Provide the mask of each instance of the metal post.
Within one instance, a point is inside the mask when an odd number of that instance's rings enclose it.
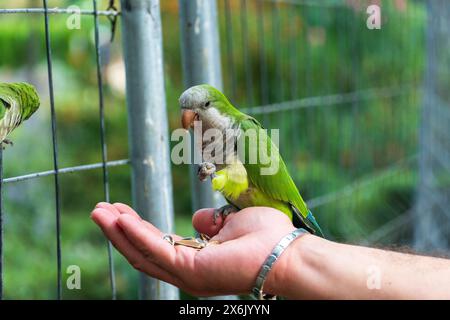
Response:
[[[200,0],[196,1],[188,0],[179,0],[182,57],[184,78],[184,84],[186,88],[196,85],[206,83],[222,90],[222,77],[220,55],[219,34],[217,22],[218,21],[216,0]],[[192,206],[194,211],[202,208],[215,207],[219,207],[225,203],[224,199],[217,193],[213,193],[210,181],[204,182],[200,182],[197,177],[197,167],[192,165],[191,176]],[[192,152],[198,152],[197,149]]]
[[[223,86],[222,79],[217,11],[217,5],[216,0],[179,0],[180,10],[180,21],[181,37],[182,57],[185,88],[195,85],[206,83],[211,85],[221,90]],[[190,174],[191,178],[192,206],[194,211],[203,208],[218,208],[226,203],[223,197],[218,193],[213,193],[210,181],[204,182],[200,182],[197,176],[197,166],[191,166]],[[208,299],[236,299],[236,296],[219,296]],[[199,152],[197,149],[192,152]]]
[[[133,206],[143,217],[165,232],[173,232],[173,210],[168,131],[163,70],[162,37],[159,0],[121,0],[122,18],[122,33],[124,56],[126,71],[126,94],[127,98],[130,151],[132,170],[132,186]],[[140,287],[140,299],[179,299],[178,289],[168,284],[141,274]]]
[[[450,101],[442,89],[450,85],[450,76],[448,69],[440,67],[449,63],[450,55],[446,49],[450,43],[448,35],[450,28],[450,9],[446,1],[427,0],[427,12],[428,18],[427,29],[426,72],[424,82],[424,91],[419,142],[419,181],[417,189],[416,206],[413,212],[414,226],[414,244],[417,249],[424,252],[437,251],[448,254],[450,249],[450,214],[448,209],[450,204],[450,185],[449,181],[450,173],[450,143],[448,143],[448,126],[450,122]]]

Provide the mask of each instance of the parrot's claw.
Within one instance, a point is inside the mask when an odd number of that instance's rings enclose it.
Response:
[[[228,204],[229,205],[225,205],[220,208],[214,210],[213,219],[215,226],[218,217],[221,216],[223,220],[230,214],[235,213],[239,211],[239,208],[235,207],[234,205]]]
[[[5,150],[5,145],[9,145],[13,146],[13,142],[12,141],[8,139],[4,139],[1,143],[2,145],[2,149]]]
[[[214,177],[214,175],[216,171],[216,167],[213,163],[207,162],[203,162],[199,164],[198,173],[199,174],[197,174],[200,181],[204,181],[206,180],[208,176]]]

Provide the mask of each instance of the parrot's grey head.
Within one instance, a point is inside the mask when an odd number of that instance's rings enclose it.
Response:
[[[224,129],[229,128],[232,121],[232,116],[234,112],[239,112],[231,105],[226,97],[217,89],[209,85],[204,84],[191,87],[183,92],[179,99],[179,103],[182,111],[182,122],[183,128],[188,129],[193,126],[194,121],[202,121],[202,122],[206,128],[211,128]]]

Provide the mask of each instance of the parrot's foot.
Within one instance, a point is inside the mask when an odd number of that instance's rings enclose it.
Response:
[[[1,143],[3,151],[4,149],[5,151],[5,145],[9,145],[13,146],[13,142],[12,141],[8,139],[4,139]]]
[[[225,205],[220,208],[214,210],[213,219],[215,225],[216,223],[217,219],[220,215],[224,220],[229,214],[235,213],[239,211],[239,208],[235,207],[234,205],[228,204],[229,205]]]
[[[216,168],[214,164],[209,162],[201,162],[203,163],[199,164],[198,174],[197,174],[200,181],[204,181],[206,180],[208,176],[212,176],[212,178],[213,178],[216,171]]]

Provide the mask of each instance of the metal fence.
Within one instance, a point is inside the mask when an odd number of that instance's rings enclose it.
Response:
[[[448,57],[440,53],[448,51],[448,7],[442,0],[427,6],[427,1],[380,1],[382,17],[381,29],[370,30],[366,26],[368,1],[239,0],[178,1],[183,79],[183,87],[206,82],[221,88],[240,109],[258,118],[266,128],[280,128],[280,150],[301,192],[330,239],[368,244],[415,244],[417,248],[448,250],[449,153],[448,136],[448,97],[444,89],[448,81]],[[54,175],[57,266],[57,297],[62,298],[60,195],[59,178],[62,174],[102,168],[105,201],[110,201],[108,168],[131,163],[133,204],[137,211],[165,231],[173,230],[173,208],[166,105],[164,81],[176,82],[163,69],[163,36],[159,0],[122,0],[119,12],[112,0],[106,10],[98,10],[94,0],[92,10],[81,10],[82,15],[92,15],[95,22],[95,52],[96,56],[102,162],[65,168],[59,167],[55,107],[52,78],[51,35],[49,31],[50,15],[72,13],[64,9],[49,9],[45,0],[41,9],[0,9],[0,14],[42,14],[44,18],[52,132],[54,170],[1,179],[3,184]],[[126,72],[130,159],[108,161],[105,131],[102,69],[99,40],[99,20],[102,15],[112,20],[112,27],[119,16]],[[218,205],[224,200],[212,193],[209,184],[198,184],[194,168],[191,172],[192,209]],[[178,290],[142,275],[140,282],[140,298],[178,298]],[[112,298],[116,297],[114,266],[111,247],[108,243],[110,283]],[[165,56],[165,61],[178,67],[176,59]],[[426,67],[425,94],[422,99],[422,86]],[[162,11],[166,16],[178,13]],[[4,271],[0,261],[0,275]]]
[[[365,24],[369,16],[366,11],[371,1],[242,1],[222,0],[222,13],[223,49],[226,90],[236,104],[262,121],[267,128],[281,128],[280,148],[309,206],[324,226],[325,232],[330,238],[361,243],[410,244],[411,223],[414,189],[417,182],[417,142],[422,81],[421,50],[425,42],[426,7],[424,1],[380,1],[382,17],[381,29],[370,30]],[[257,17],[249,18],[250,12],[257,12]]]
[[[62,299],[62,271],[61,248],[61,221],[60,198],[60,185],[59,180],[60,174],[79,171],[88,170],[101,167],[103,171],[103,180],[105,201],[109,201],[109,197],[108,166],[115,165],[122,165],[129,162],[126,160],[108,162],[106,156],[107,152],[107,148],[104,137],[105,135],[104,116],[103,93],[99,45],[98,15],[117,17],[118,13],[114,8],[114,1],[111,1],[110,6],[106,11],[97,11],[97,1],[93,0],[93,11],[81,11],[79,14],[92,15],[95,21],[95,41],[98,82],[100,128],[101,144],[100,149],[102,156],[102,163],[66,168],[60,168],[58,160],[58,143],[56,133],[57,127],[53,83],[51,36],[49,30],[49,14],[73,14],[74,10],[60,9],[48,9],[48,0],[43,0],[43,8],[4,9],[0,9],[0,14],[14,14],[31,13],[43,14],[44,18],[45,34],[45,43],[48,74],[48,82],[50,102],[53,160],[54,169],[43,172],[38,172],[21,176],[5,178],[1,178],[2,184],[37,178],[49,175],[53,175],[55,192],[54,194],[56,211],[55,212],[56,228],[55,232],[56,238],[56,263],[57,273],[56,286],[57,290],[56,297]],[[3,212],[1,204],[0,207],[0,300],[3,296]],[[112,298],[115,299],[116,293],[114,271],[114,266],[112,260],[112,250],[111,245],[108,241],[107,247],[109,259],[109,269],[111,285]]]
[[[450,74],[447,67],[450,57],[450,43],[448,35],[450,28],[449,18],[450,14],[450,8],[445,1],[429,1],[428,6],[429,17],[427,35],[427,57],[422,114],[422,124],[420,132],[419,173],[420,182],[417,191],[417,201],[413,217],[415,222],[414,241],[416,248],[423,251],[438,250],[446,255],[450,249],[450,194],[449,182],[450,164],[450,141],[449,137],[450,129],[450,97],[447,89],[450,84]]]

